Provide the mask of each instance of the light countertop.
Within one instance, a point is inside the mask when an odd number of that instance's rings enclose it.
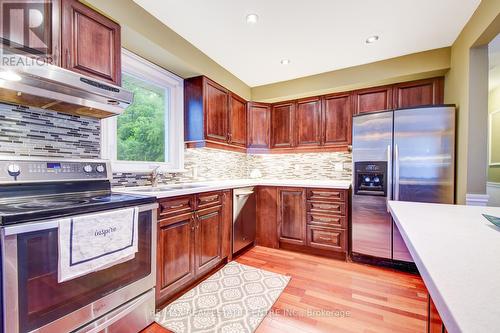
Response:
[[[113,192],[119,192],[140,194],[156,196],[157,198],[161,198],[220,190],[251,186],[278,186],[328,188],[345,189],[350,189],[351,181],[333,180],[283,180],[261,179],[238,179],[236,180],[229,180],[213,181],[186,183],[167,185],[160,185],[154,189],[150,186],[138,187],[119,187],[113,188]],[[163,191],[160,189],[179,186],[186,186],[197,186],[192,188],[177,188],[173,190]]]
[[[486,214],[500,217],[500,207],[485,207],[399,202],[390,201],[389,205],[392,215],[428,289],[448,332],[499,332],[500,326],[500,229],[495,226],[481,215]]]

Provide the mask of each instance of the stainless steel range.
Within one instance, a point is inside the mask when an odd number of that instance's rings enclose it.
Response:
[[[77,332],[136,333],[153,321],[154,311],[154,293],[156,270],[156,205],[154,197],[112,193],[110,184],[111,172],[109,163],[105,161],[24,159],[0,158],[0,218],[1,226],[3,331],[8,333],[33,332]],[[58,282],[58,222],[64,217],[80,217],[92,213],[117,210],[126,207],[138,207],[138,249],[133,259],[63,282]]]

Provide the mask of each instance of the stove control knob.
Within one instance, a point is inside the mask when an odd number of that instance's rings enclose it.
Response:
[[[15,164],[10,164],[8,167],[8,172],[10,176],[16,177],[20,175],[20,169],[19,165]]]
[[[93,170],[92,166],[88,164],[89,165],[85,165],[83,168],[84,172],[87,173],[91,173]]]
[[[105,170],[104,166],[102,165],[97,165],[96,170],[98,173],[103,173]]]

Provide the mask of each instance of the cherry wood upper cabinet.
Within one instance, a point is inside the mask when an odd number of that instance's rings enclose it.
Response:
[[[284,103],[273,104],[271,111],[271,148],[290,148],[294,146],[294,140],[293,136],[294,130],[294,121],[295,102],[286,102]]]
[[[268,149],[270,146],[270,105],[268,104],[251,102],[248,105],[248,148],[263,149]]]
[[[323,101],[323,113],[322,144],[325,146],[346,146],[351,144],[352,138],[351,132],[352,124],[352,111],[351,94],[347,93],[338,93],[324,96]]]
[[[393,96],[392,98],[393,86],[383,86],[381,87],[377,87],[359,90],[353,92],[354,115],[373,112],[378,112],[385,111],[393,109]]]
[[[61,63],[64,68],[113,83],[117,85],[121,85],[121,32],[120,25],[95,11],[76,0],[61,0],[61,39],[62,59]]]
[[[393,100],[394,108],[404,108],[421,106],[441,104],[443,103],[444,95],[444,80],[443,76],[438,78],[434,78],[396,84],[393,91]]]
[[[278,188],[278,228],[279,240],[280,242],[298,245],[306,245],[306,221],[305,190],[301,188]]]
[[[321,143],[321,101],[320,97],[314,97],[312,98],[302,99],[297,101],[295,115],[296,113],[296,122],[294,127],[296,132],[296,143],[297,147],[310,146],[319,146]]]
[[[208,147],[240,151],[246,151],[247,126],[246,123],[246,101],[242,98],[231,92],[222,86],[204,76],[200,76],[184,80],[184,126],[185,140],[187,147]]]
[[[212,81],[205,80],[204,84],[206,93],[205,92],[206,118],[205,124],[206,128],[206,137],[211,140],[225,142],[228,140],[228,103],[229,93],[226,89]]]
[[[240,146],[245,147],[247,139],[247,110],[246,101],[240,97],[233,93],[230,93],[229,98],[229,118],[228,122],[229,126],[228,135],[228,143],[231,144]]]

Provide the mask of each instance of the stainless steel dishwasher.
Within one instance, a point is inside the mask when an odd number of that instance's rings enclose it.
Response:
[[[245,247],[251,244],[255,241],[256,229],[256,202],[254,190],[254,187],[237,188],[233,190],[233,239],[232,250],[233,254],[239,251]]]

